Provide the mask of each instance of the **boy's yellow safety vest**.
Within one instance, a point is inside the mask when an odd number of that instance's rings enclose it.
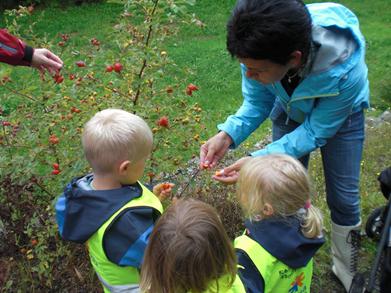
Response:
[[[294,269],[289,267],[274,257],[258,243],[246,235],[243,235],[236,238],[234,242],[234,248],[244,250],[256,267],[259,272],[262,276],[264,281],[264,293],[306,293],[310,292],[311,281],[313,269],[313,262],[312,258],[305,267]]]
[[[161,202],[154,194],[143,185],[139,183],[142,188],[142,194],[140,197],[133,199],[126,204],[112,215],[90,238],[87,243],[91,262],[104,288],[104,292],[124,292],[120,290],[128,290],[138,287],[139,279],[139,272],[137,268],[128,266],[120,266],[112,262],[107,258],[103,248],[103,238],[107,228],[120,213],[126,209],[136,207],[150,207],[162,213],[163,209]]]

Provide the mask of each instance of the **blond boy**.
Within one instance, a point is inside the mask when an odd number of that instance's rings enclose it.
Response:
[[[67,240],[82,243],[87,243],[91,262],[106,292],[138,292],[139,272],[148,238],[156,221],[163,209],[159,199],[148,189],[138,181],[143,173],[146,161],[152,150],[153,137],[150,129],[144,120],[136,115],[117,109],[106,109],[95,114],[85,125],[82,141],[85,156],[91,167],[93,172],[85,176],[73,179],[66,187],[56,204],[56,214],[60,235]],[[161,183],[153,190],[160,195],[165,195],[171,191],[172,183],[168,189],[164,190]]]

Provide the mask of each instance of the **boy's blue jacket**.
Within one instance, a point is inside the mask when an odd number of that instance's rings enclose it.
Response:
[[[301,124],[295,130],[252,154],[256,156],[274,153],[285,153],[297,158],[301,157],[326,144],[327,140],[335,135],[348,116],[353,113],[369,107],[369,84],[367,76],[367,67],[365,63],[365,41],[359,29],[358,20],[354,14],[344,6],[332,3],[307,4],[312,20],[312,30],[313,42],[319,47],[315,53],[312,65],[290,97],[286,92],[280,82],[264,85],[259,82],[246,77],[246,67],[241,63],[242,75],[242,91],[244,99],[243,104],[234,115],[228,117],[225,123],[218,125],[218,129],[227,133],[233,140],[232,148],[236,147],[252,133],[269,116],[272,120],[279,114],[278,109],[282,107],[287,114],[289,118]]]
[[[65,187],[64,192],[57,201],[55,206],[56,212],[56,218],[60,234],[65,240],[81,243],[85,242],[117,211],[128,202],[135,198],[140,197],[142,193],[142,188],[138,183],[120,188],[111,190],[92,190],[90,184],[93,178],[92,174],[83,177],[75,178]],[[136,207],[127,210],[119,215],[111,224],[107,229],[104,237],[103,244],[106,255],[109,260],[118,265],[127,266],[140,267],[146,245],[146,240],[151,232],[153,225],[161,213],[149,207]],[[126,257],[131,254],[133,257]]]
[[[247,231],[247,235],[258,243],[273,256],[291,268],[300,268],[306,265],[312,258],[325,241],[324,237],[311,239],[304,237],[300,230],[301,229],[300,222],[296,217],[289,217],[288,219],[272,218],[259,221],[246,221],[245,226]],[[264,285],[263,278],[260,274],[255,265],[244,251],[236,249],[236,253],[238,258],[239,270],[239,275],[246,288],[246,293],[264,293]],[[247,269],[240,269],[241,266]]]

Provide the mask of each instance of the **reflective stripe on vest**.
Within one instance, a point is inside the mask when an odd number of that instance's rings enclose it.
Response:
[[[263,277],[265,286],[264,291],[266,293],[282,292],[293,293],[306,293],[310,291],[313,267],[313,259],[304,267],[295,269],[289,267],[274,257],[259,244],[248,236],[244,235],[236,238],[234,242],[235,248],[243,250],[250,258],[262,276]]]
[[[163,212],[163,208],[159,199],[148,189],[143,184],[139,183],[142,188],[142,195],[139,197],[131,200],[112,215],[92,236],[87,243],[91,262],[103,285],[104,283],[105,293],[109,287],[111,292],[122,292],[115,289],[121,290],[124,285],[135,285],[139,283],[139,272],[137,268],[128,266],[119,266],[112,262],[107,258],[103,248],[103,239],[106,229],[119,214],[126,209],[136,207],[150,207],[162,213]]]

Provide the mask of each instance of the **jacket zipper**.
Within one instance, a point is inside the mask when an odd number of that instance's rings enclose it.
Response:
[[[286,102],[287,110],[287,118],[285,124],[288,125],[289,121],[289,113],[291,108],[290,104],[294,102],[309,99],[311,99],[325,97],[330,97],[337,96],[341,93],[337,92],[334,92],[336,93],[330,93],[317,95],[309,96],[298,97],[290,100]],[[279,93],[279,92],[276,86],[275,87],[275,83],[272,84],[272,85],[276,92]]]

